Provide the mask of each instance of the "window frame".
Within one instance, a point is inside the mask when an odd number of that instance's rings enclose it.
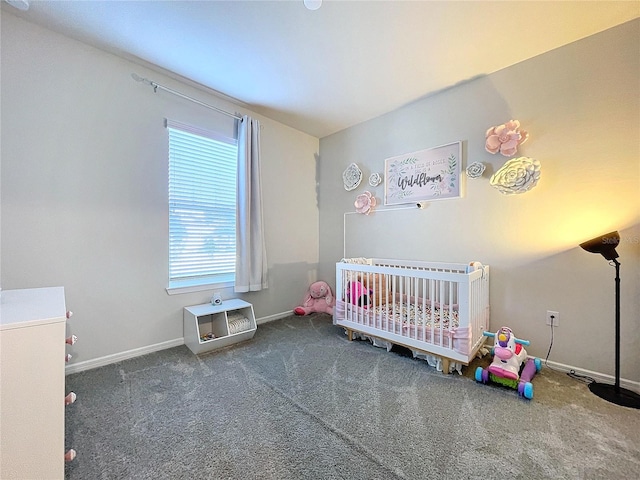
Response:
[[[235,271],[205,276],[196,276],[188,278],[171,278],[171,263],[173,259],[171,251],[171,237],[172,199],[171,184],[172,180],[171,173],[172,168],[171,139],[170,129],[216,142],[235,147],[235,161],[234,166],[237,173],[237,153],[238,143],[237,139],[228,137],[220,133],[169,119],[165,119],[165,127],[167,131],[167,139],[168,181],[167,185],[168,227],[168,275],[166,291],[169,295],[195,292],[220,288],[233,287],[235,280]],[[234,177],[233,192],[237,195],[237,177]],[[237,223],[233,231],[237,232]]]

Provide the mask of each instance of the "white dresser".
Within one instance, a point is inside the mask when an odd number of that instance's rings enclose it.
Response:
[[[40,479],[55,480],[64,478],[65,353],[66,309],[63,287],[0,291],[0,476],[1,480],[20,479]]]

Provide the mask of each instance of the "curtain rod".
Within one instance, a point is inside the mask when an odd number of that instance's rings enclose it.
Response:
[[[219,108],[205,103],[181,93],[159,84],[150,80],[146,78],[141,77],[135,73],[132,73],[131,76],[135,81],[144,83],[153,87],[156,93],[158,88],[163,90],[167,92],[185,99],[228,116],[232,117],[238,120],[243,119],[240,115],[231,113]]]

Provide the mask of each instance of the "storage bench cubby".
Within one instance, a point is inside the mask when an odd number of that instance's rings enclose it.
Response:
[[[219,305],[205,304],[185,307],[183,315],[183,331],[185,343],[190,350],[196,354],[220,348],[252,338],[257,328],[252,304],[239,299],[229,299]]]

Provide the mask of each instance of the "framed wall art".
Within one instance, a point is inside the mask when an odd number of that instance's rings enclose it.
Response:
[[[455,142],[449,144],[389,158],[385,160],[384,180],[385,184],[384,205],[395,205],[461,197],[461,168],[462,142]]]

